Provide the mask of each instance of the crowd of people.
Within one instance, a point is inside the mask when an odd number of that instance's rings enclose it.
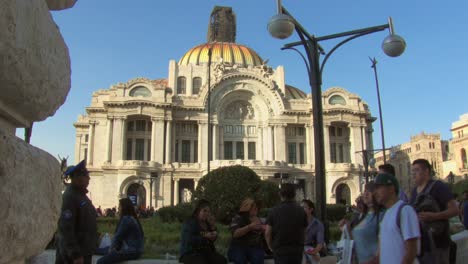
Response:
[[[468,191],[464,193],[465,199],[462,203],[457,203],[447,184],[432,178],[432,168],[427,160],[421,159],[413,161],[412,172],[416,187],[410,192],[409,199],[401,189],[392,166],[388,164],[379,167],[379,173],[373,181],[366,184],[364,193],[357,201],[357,213],[349,220],[344,219],[339,223],[342,228],[350,231],[350,235],[354,242],[353,263],[369,264],[374,263],[450,263],[454,250],[453,243],[450,238],[449,219],[462,213],[460,217],[462,221],[468,220]],[[320,263],[322,255],[326,255],[325,232],[324,224],[315,215],[315,204],[308,199],[297,204],[295,185],[283,183],[280,189],[281,203],[272,209],[266,219],[259,218],[260,203],[252,198],[246,198],[241,204],[229,227],[232,237],[226,257],[217,252],[215,245],[218,233],[209,201],[199,200],[190,218],[184,222],[181,232],[180,253],[179,261],[186,264],[224,264],[229,261],[236,264],[262,264],[267,254],[272,255],[276,264],[313,264]],[[63,194],[63,202],[57,237],[56,263],[91,263],[91,256],[95,254],[98,241],[96,216],[119,216],[119,222],[109,246],[100,250],[104,256],[97,260],[99,264],[113,263],[140,258],[144,248],[144,232],[138,218],[154,215],[154,208],[137,210],[129,198],[119,199],[119,208],[108,208],[103,214],[101,208],[95,209],[85,193],[90,180],[84,161],[64,172],[71,177],[71,184]]]
[[[138,217],[141,218],[147,218],[151,217],[155,215],[155,208],[153,207],[145,207],[147,208],[137,206],[135,209]],[[97,217],[116,217],[117,215],[117,209],[116,207],[103,209],[99,205],[97,209],[96,207],[96,211]]]
[[[351,237],[354,242],[354,263],[361,263],[453,263],[456,247],[450,237],[449,219],[459,215],[459,207],[448,185],[439,180],[435,180],[432,176],[433,172],[430,163],[424,159],[417,159],[412,164],[412,174],[415,186],[408,197],[401,189],[397,179],[392,165],[386,164],[379,167],[379,172],[374,181],[366,185],[364,194],[357,201],[358,212],[351,221],[343,220],[340,224],[351,230]]]

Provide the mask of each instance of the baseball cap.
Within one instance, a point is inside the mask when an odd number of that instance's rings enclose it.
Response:
[[[375,177],[374,181],[375,185],[379,186],[380,185],[386,185],[388,186],[393,185],[395,188],[397,195],[399,192],[399,185],[398,181],[394,175],[387,173],[380,173]]]

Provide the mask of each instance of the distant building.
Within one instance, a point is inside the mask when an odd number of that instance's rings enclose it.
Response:
[[[468,113],[467,113],[460,116],[460,119],[452,123],[451,131],[452,133],[452,138],[449,142],[448,149],[448,160],[444,164],[444,173],[446,177],[451,171],[455,176],[454,180],[457,181],[463,179],[463,178],[468,179],[468,163],[467,159],[468,141]]]
[[[130,196],[141,206],[153,205],[157,207],[172,205],[189,199],[200,178],[207,173],[208,155],[208,142],[212,141],[213,158],[210,163],[211,169],[238,164],[250,167],[264,180],[278,181],[274,176],[286,176],[298,183],[301,197],[313,198],[315,178],[314,171],[314,133],[311,111],[311,95],[285,83],[285,74],[282,65],[273,70],[253,49],[235,42],[236,31],[235,16],[230,8],[217,7],[213,10],[208,33],[208,42],[189,49],[178,62],[170,60],[168,78],[154,80],[145,78],[137,78],[94,93],[84,115],[74,123],[76,130],[75,161],[86,159],[91,176],[90,195],[94,203],[103,207],[112,207],[116,205],[119,197]],[[367,104],[357,95],[349,92],[342,88],[334,87],[323,92],[325,151],[327,178],[326,194],[328,204],[344,201],[349,204],[359,195],[363,169],[362,149],[372,149],[372,117]],[[207,109],[209,103],[211,110],[211,123],[209,127]],[[157,176],[150,193],[150,176]],[[208,101],[209,87],[212,100]],[[208,53],[212,49],[211,63]],[[212,83],[208,88],[209,77]]]
[[[431,163],[436,177],[441,178],[445,178],[444,173],[444,161],[447,157],[447,151],[448,141],[441,140],[440,133],[429,134],[423,132],[411,137],[409,142],[404,143],[391,148],[386,151],[387,164],[388,163],[392,164],[395,168],[398,179],[403,189],[408,192],[413,185],[411,173],[411,165],[414,160],[419,159],[426,159]],[[375,154],[376,163],[376,167],[384,163],[383,160],[383,152],[379,152]]]

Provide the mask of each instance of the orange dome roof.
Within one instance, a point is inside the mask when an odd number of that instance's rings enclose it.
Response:
[[[241,65],[246,66],[256,66],[261,65],[263,61],[255,51],[245,46],[236,43],[224,42],[216,42],[212,43],[208,43],[197,46],[189,50],[179,61],[179,65],[185,65],[192,64],[199,65],[203,64],[208,63],[208,51],[211,46],[212,49],[212,62],[218,62],[221,57],[223,60],[223,62]]]

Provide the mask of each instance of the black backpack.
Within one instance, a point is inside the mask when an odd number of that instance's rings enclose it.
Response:
[[[432,181],[428,187],[422,192],[417,195],[413,206],[417,213],[424,212],[440,212],[441,209],[438,203],[430,193],[434,185],[438,181]],[[441,237],[444,233],[448,231],[447,220],[438,220],[437,221],[427,222],[420,222],[422,230],[420,231],[425,231],[429,233],[436,238]]]

